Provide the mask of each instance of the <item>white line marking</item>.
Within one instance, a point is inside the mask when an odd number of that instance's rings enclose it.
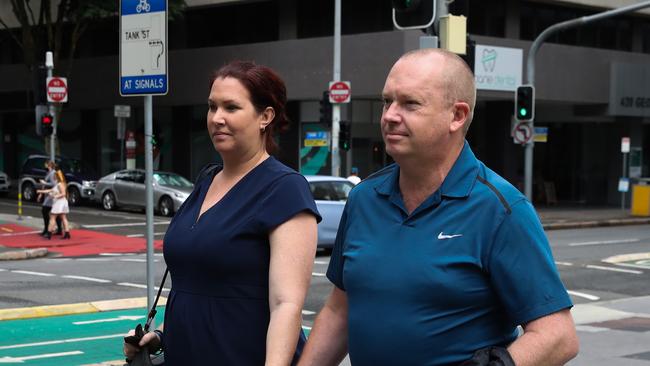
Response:
[[[126,255],[125,253],[99,253],[100,256],[121,256]]]
[[[604,270],[627,273],[636,274],[642,274],[645,272],[641,271],[624,269],[619,268],[607,267],[592,265],[587,265],[586,268]]]
[[[575,327],[577,331],[587,332],[592,333],[596,333],[610,330],[611,329],[606,328],[590,326],[586,325],[576,325]]]
[[[588,294],[575,291],[568,290],[567,292],[572,295],[585,298],[589,300],[596,301],[600,299],[598,296]]]
[[[26,232],[12,233],[8,233],[0,234],[0,237],[6,237],[19,236],[31,235],[42,232],[40,231],[28,231]]]
[[[99,262],[107,262],[112,260],[108,258],[78,258],[74,260],[80,261],[84,261]]]
[[[636,238],[631,239],[610,240],[604,241],[599,241],[577,242],[567,244],[570,246],[578,246],[599,245],[617,244],[628,243],[633,243],[640,242],[640,239]]]
[[[8,271],[6,269],[0,269],[0,272]]]
[[[312,276],[321,277],[325,277],[326,275],[327,274],[321,273],[312,272]]]
[[[124,337],[124,332],[119,334],[115,334],[100,336],[80,338],[65,339],[61,340],[56,340],[40,342],[19,344],[12,345],[0,346],[0,350],[20,348],[30,347],[37,346],[50,345],[55,344],[70,343],[95,340],[113,338]]]
[[[573,264],[569,262],[564,262],[556,261],[555,264],[559,265],[568,266],[572,266]]]
[[[302,328],[306,330],[310,330],[313,328],[308,326],[303,325],[302,324]]]
[[[124,227],[145,226],[146,226],[146,222],[143,222],[139,223],[124,223],[106,224],[84,225],[82,225],[83,228],[87,228],[91,229],[96,228],[105,228]],[[159,221],[152,224],[157,225],[165,225],[170,223],[170,221]]]
[[[95,320],[83,321],[74,322],[71,324],[78,325],[82,325],[99,323],[110,322],[121,321],[126,320],[133,321],[141,319],[146,317],[144,315],[140,316],[133,316],[124,315],[113,318],[99,319]]]
[[[307,310],[302,310],[302,314],[305,315],[312,315],[316,314],[316,312]]]
[[[28,356],[16,357],[6,356],[0,358],[0,363],[24,363],[25,360],[29,360],[40,359],[45,358],[58,357],[83,354],[85,352],[79,351],[68,351],[70,352],[53,353],[36,355]]]
[[[317,260],[313,262],[316,264],[322,264],[326,265],[330,263],[327,261],[323,261]]]
[[[146,289],[147,287],[147,285],[137,284],[125,282],[120,282],[122,283],[117,283],[117,285],[131,287]],[[163,287],[163,291],[170,291],[170,289],[166,288]],[[159,289],[159,286],[155,286],[154,289],[157,290]]]
[[[68,275],[63,275],[62,278],[76,279],[89,281],[94,282],[104,283],[108,283],[112,282],[112,281],[104,279],[95,278],[82,276]]]
[[[20,270],[13,270],[10,272],[16,273],[32,275],[43,276],[49,277],[52,276],[57,276],[54,274],[48,273],[36,272]]]
[[[136,258],[126,258],[124,259],[119,259],[119,261],[128,262],[135,262],[144,263],[148,260],[144,259]],[[154,259],[153,262],[159,262],[159,260]]]
[[[611,263],[619,266],[629,267],[633,268],[646,269],[650,269],[650,267],[641,265],[626,263]],[[608,263],[610,262],[606,262],[604,263]]]
[[[146,235],[144,234],[129,234],[131,235],[126,235],[126,237],[131,237],[129,238],[138,237],[143,237]],[[167,233],[165,232],[154,232],[153,234],[154,236],[159,235],[164,235]]]

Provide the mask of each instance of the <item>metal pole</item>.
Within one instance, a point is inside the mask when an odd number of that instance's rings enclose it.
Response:
[[[622,176],[624,180],[627,176],[626,171],[627,165],[627,159],[628,153],[623,153],[623,157]],[[625,199],[626,195],[625,191],[621,191],[621,209],[625,211]]]
[[[56,131],[56,112],[54,106],[52,102],[48,102],[48,112],[53,118],[52,124],[53,130],[52,134],[50,136],[50,159],[53,163],[55,160],[55,153]],[[49,78],[53,76],[53,70],[54,66],[53,61],[53,53],[50,51],[46,51],[46,59],[45,63],[47,71],[47,77]]]
[[[332,105],[332,139],[331,144],[332,148],[331,173],[334,176],[341,176],[340,162],[341,160],[339,146],[340,118],[340,104],[336,103]],[[340,81],[341,47],[341,0],[335,0],[334,36],[334,57],[333,78],[334,82]]]
[[[146,237],[147,259],[146,269],[147,275],[147,308],[149,309],[153,306],[154,296],[154,284],[153,261],[154,257],[153,238],[153,190],[152,181],[153,177],[152,130],[152,96],[148,95],[144,97],[145,133],[145,139],[144,143],[145,153],[145,185],[146,189],[145,193],[146,199]]]
[[[526,83],[534,86],[535,80],[535,58],[538,51],[544,41],[553,34],[562,30],[585,24],[648,7],[650,7],[650,1],[643,2],[611,10],[558,23],[551,26],[543,31],[533,42],[530,47],[528,54],[526,70]],[[532,140],[526,145],[525,156],[525,193],[528,199],[532,202],[532,185],[533,155],[534,141]],[[531,119],[531,126],[534,132],[534,121]]]

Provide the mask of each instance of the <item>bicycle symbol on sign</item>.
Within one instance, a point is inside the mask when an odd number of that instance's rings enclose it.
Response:
[[[136,7],[136,9],[137,13],[141,13],[142,11],[147,12],[149,12],[151,8],[150,4],[146,1],[148,0],[139,0],[139,3]]]

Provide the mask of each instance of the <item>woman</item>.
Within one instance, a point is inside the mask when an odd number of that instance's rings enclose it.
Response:
[[[46,237],[49,232],[50,214],[52,207],[53,201],[51,196],[46,194],[43,199],[42,208],[42,216],[44,224],[43,229],[40,235]],[[40,180],[41,184],[46,187],[52,187],[56,185],[56,180],[55,175],[57,168],[56,164],[51,160],[47,160],[45,164],[47,171],[45,178]],[[57,218],[56,222],[57,228],[55,234],[58,235],[62,234],[62,226],[61,219]],[[41,196],[39,195],[39,201]]]
[[[304,342],[301,326],[301,311],[309,285],[316,248],[318,212],[304,177],[269,155],[276,147],[273,133],[289,126],[285,112],[286,90],[283,82],[272,69],[249,62],[233,62],[219,69],[212,78],[208,102],[207,129],[215,149],[221,156],[224,163],[198,180],[193,192],[176,214],[166,233],[164,241],[164,256],[172,278],[172,287],[167,303],[164,327],[145,335],[139,344],[155,351],[162,344],[166,365],[288,365],[295,362]],[[123,351],[128,360],[134,356],[136,349],[125,342]]]
[[[48,194],[52,200],[48,230],[45,236],[48,240],[51,239],[52,233],[56,228],[56,221],[61,220],[63,226],[64,234],[61,239],[70,239],[69,226],[67,218],[67,214],[69,213],[69,208],[67,198],[67,186],[63,172],[60,170],[56,170],[54,175],[56,183],[51,189],[39,190],[36,192],[43,194]]]

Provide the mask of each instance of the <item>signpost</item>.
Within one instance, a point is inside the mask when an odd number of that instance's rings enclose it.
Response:
[[[167,0],[120,0],[120,7],[120,95],[125,96],[144,96],[144,113],[145,117],[144,130],[146,206],[146,216],[147,228],[146,232],[147,248],[147,286],[148,308],[153,305],[154,297],[153,256],[153,158],[152,95],[164,95],[168,93],[167,8]]]

